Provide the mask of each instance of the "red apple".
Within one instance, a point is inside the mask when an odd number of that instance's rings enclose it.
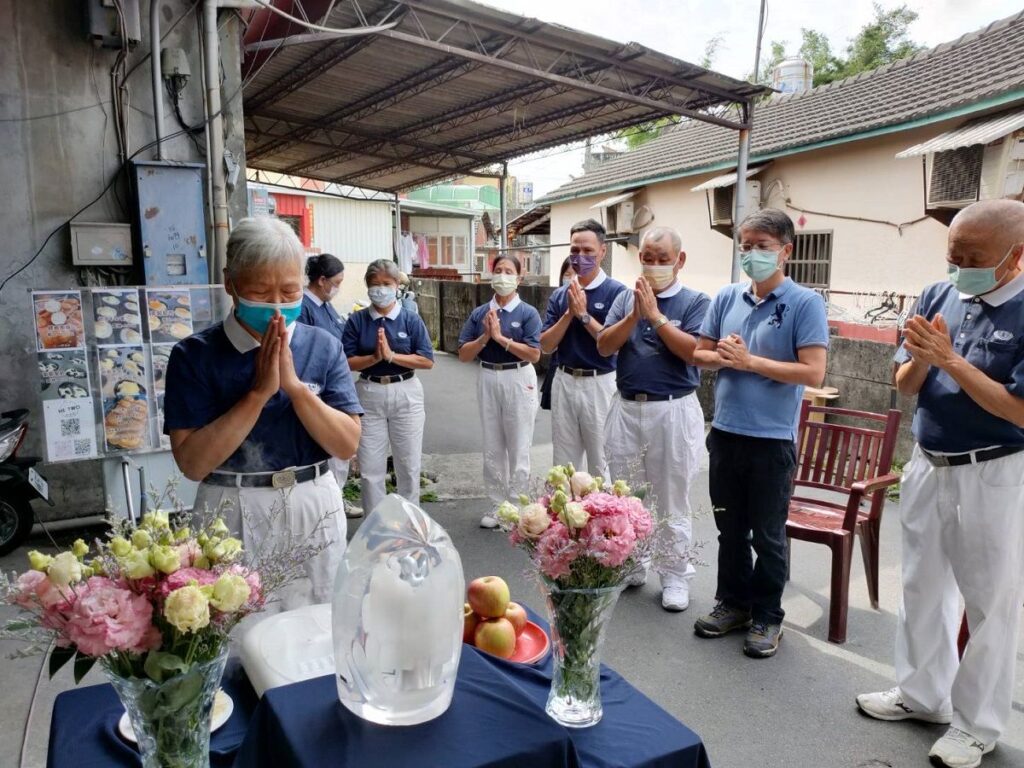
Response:
[[[512,624],[514,628],[517,638],[524,630],[528,621],[528,616],[525,609],[519,604],[514,602],[510,602],[507,608],[505,616]]]
[[[479,619],[472,609],[469,603],[464,603],[464,610],[463,641],[472,644],[474,641],[474,635]]]
[[[512,624],[507,618],[496,618],[482,621],[477,625],[475,633],[475,645],[479,649],[499,657],[507,659],[513,655],[516,645],[516,633]]]
[[[504,617],[510,600],[510,593],[508,585],[504,580],[496,576],[487,576],[472,580],[467,590],[467,600],[473,611],[482,618],[499,618]]]

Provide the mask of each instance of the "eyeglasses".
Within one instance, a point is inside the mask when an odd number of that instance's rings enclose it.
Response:
[[[746,243],[742,243],[737,246],[738,251],[745,254],[750,252],[755,249],[762,250],[771,250],[773,246],[781,249],[785,246],[780,243],[776,242],[771,244],[761,243],[756,244]]]

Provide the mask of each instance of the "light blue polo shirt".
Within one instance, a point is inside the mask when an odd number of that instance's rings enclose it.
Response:
[[[690,394],[700,385],[700,371],[672,352],[646,318],[640,318],[620,352],[617,369],[617,387],[621,392],[634,395],[640,393],[664,396]],[[710,302],[708,295],[686,288],[678,281],[656,295],[658,308],[673,326],[694,336],[698,334]],[[624,290],[618,295],[605,321],[606,328],[618,323],[632,312],[635,299],[633,291]]]
[[[565,334],[557,349],[559,364],[578,369],[596,370],[605,373],[616,369],[616,356],[603,357],[597,350],[596,340],[575,316],[570,322]],[[616,298],[627,291],[623,284],[607,276],[601,269],[598,275],[584,290],[587,303],[587,313],[603,326],[607,324],[606,319]],[[552,294],[547,304],[545,321],[541,331],[546,331],[563,317],[568,307],[568,286],[561,286]]]
[[[538,349],[540,345],[541,319],[538,312],[534,307],[522,301],[519,296],[515,296],[505,307],[499,307],[495,299],[474,309],[461,330],[458,341],[459,346],[479,338],[483,334],[485,316],[492,309],[496,308],[503,335],[514,342],[521,342]],[[478,355],[480,361],[492,364],[505,364],[522,362],[520,358],[502,348],[494,341],[490,339]]]
[[[941,313],[949,329],[955,351],[971,364],[1002,385],[1015,397],[1024,397],[1024,273],[1004,286],[981,297],[959,293],[948,281],[927,286],[919,297],[916,313],[930,320]],[[996,446],[1024,446],[1024,430],[982,408],[962,390],[949,374],[933,366],[929,371],[919,393],[913,423],[913,433],[918,443],[927,450],[949,453],[959,453]],[[910,353],[901,345],[894,360],[901,364],[911,359]]]
[[[812,290],[798,285],[788,278],[760,301],[754,296],[749,283],[732,284],[722,289],[713,300],[700,330],[701,337],[716,341],[735,333],[741,337],[751,354],[783,362],[797,362],[799,349],[816,346],[829,347],[829,335],[826,308],[821,297]],[[723,368],[717,374],[713,426],[721,431],[762,438],[795,440],[804,386],[778,382],[754,373]]]
[[[345,354],[348,358],[375,354],[379,328],[383,327],[391,350],[396,353],[418,355],[433,361],[434,355],[428,331],[422,319],[418,314],[410,313],[397,302],[387,316],[382,315],[372,306],[352,313],[345,326],[342,341]],[[363,370],[363,374],[377,376],[392,376],[404,374],[412,369],[382,360]]]

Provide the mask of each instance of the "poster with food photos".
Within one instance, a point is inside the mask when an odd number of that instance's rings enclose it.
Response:
[[[63,397],[42,401],[47,462],[55,462],[97,458],[97,444],[93,397]]]
[[[106,288],[92,290],[93,318],[93,332],[98,346],[129,345],[139,345],[143,341],[138,289],[126,289]]]
[[[164,399],[167,367],[173,344],[151,345],[151,359],[153,371],[153,396],[156,408],[157,420],[157,431],[160,447],[165,448],[170,448],[170,438],[163,433]]]
[[[48,350],[85,348],[85,340],[81,291],[41,291],[31,293],[35,318],[37,350],[43,352]]]
[[[39,373],[41,397],[42,401],[91,398],[90,379],[85,349],[79,350],[62,350],[37,353],[37,365]]]
[[[185,289],[146,290],[149,332],[151,344],[175,343],[193,334],[193,321],[190,290]]]
[[[103,430],[106,451],[134,451],[152,448],[150,425],[150,404],[146,376],[146,357],[144,348],[140,345],[104,348],[97,350],[103,420]]]

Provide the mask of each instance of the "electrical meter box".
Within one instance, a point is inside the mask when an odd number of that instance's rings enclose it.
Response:
[[[141,263],[146,285],[205,284],[210,282],[206,233],[204,196],[205,186],[205,168],[204,164],[151,161],[135,161],[133,165],[132,180],[136,225],[135,247],[136,262]]]
[[[70,233],[73,265],[83,267],[104,266],[129,267],[133,264],[132,245],[132,229],[130,224],[73,222],[70,226]]]

